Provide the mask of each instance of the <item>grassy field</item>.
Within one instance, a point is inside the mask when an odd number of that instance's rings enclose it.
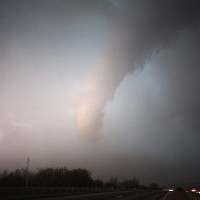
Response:
[[[189,193],[187,194],[190,200],[200,200],[200,195],[199,194],[195,194]]]

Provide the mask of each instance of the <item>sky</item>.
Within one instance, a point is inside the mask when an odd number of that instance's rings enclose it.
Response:
[[[200,2],[196,0],[25,0],[0,0],[0,170],[8,169],[12,170],[25,167],[27,157],[30,157],[30,169],[34,171],[39,168],[52,167],[85,168],[91,171],[93,177],[105,180],[115,177],[121,180],[129,178],[138,178],[141,184],[148,184],[154,182],[166,187],[184,186],[200,186],[200,162],[199,158],[200,146],[200,45]]]

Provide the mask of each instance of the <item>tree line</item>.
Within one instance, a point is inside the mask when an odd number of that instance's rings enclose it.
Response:
[[[126,180],[120,181],[116,178],[112,178],[108,181],[105,182],[99,179],[93,179],[89,170],[78,168],[80,169],[72,169],[72,170],[65,168],[45,168],[39,169],[35,172],[30,172],[27,174],[27,169],[16,169],[18,170],[8,172],[7,170],[0,172],[0,187],[25,187],[27,179],[28,177],[28,187],[100,187],[98,188],[107,187],[128,189],[139,188],[148,188],[157,189],[158,187],[156,183],[152,183],[149,187],[141,186],[139,180],[135,178]]]

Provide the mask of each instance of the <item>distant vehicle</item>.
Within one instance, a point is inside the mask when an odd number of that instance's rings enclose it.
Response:
[[[197,189],[193,188],[191,189],[187,189],[186,192],[199,193],[200,193]]]
[[[163,191],[173,192],[175,190],[173,189],[163,189]]]

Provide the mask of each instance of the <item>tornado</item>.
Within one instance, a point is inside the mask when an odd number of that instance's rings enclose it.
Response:
[[[128,0],[124,1],[105,1],[110,4],[106,12],[102,10],[102,15],[112,22],[112,26],[110,29],[111,36],[108,40],[109,42],[106,51],[99,58],[96,64],[81,82],[81,90],[75,95],[77,100],[76,104],[77,114],[76,120],[77,126],[77,130],[80,136],[89,140],[98,138],[103,126],[104,113],[104,109],[107,102],[112,100],[116,91],[120,84],[127,75],[135,72],[136,69],[142,69],[147,61],[151,58],[152,54],[155,54],[173,44],[173,43],[181,31],[188,30],[196,26],[200,21],[200,1],[196,0],[139,0],[131,1]]]

